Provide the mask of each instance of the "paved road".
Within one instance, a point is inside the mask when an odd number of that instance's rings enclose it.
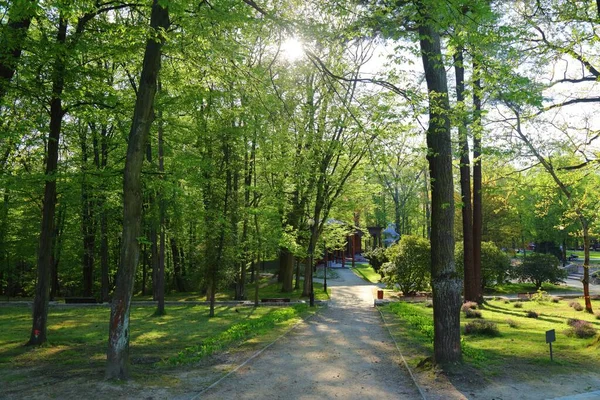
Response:
[[[373,306],[373,285],[367,284],[348,270],[339,269],[339,278],[328,282],[332,289],[332,300],[329,306],[314,317],[294,330],[287,336],[276,343],[259,356],[211,389],[198,397],[204,399],[418,399],[422,398],[401,362],[400,356],[387,331],[383,326],[378,312]]]

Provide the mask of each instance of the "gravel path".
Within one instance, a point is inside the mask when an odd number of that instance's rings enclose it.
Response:
[[[340,269],[338,279],[328,282],[332,290],[332,300],[328,308],[322,310],[314,317],[299,326],[256,358],[209,390],[197,397],[203,399],[414,399],[421,399],[419,393],[403,365],[399,354],[388,332],[382,324],[379,313],[373,306],[373,285],[367,284],[348,270]]]

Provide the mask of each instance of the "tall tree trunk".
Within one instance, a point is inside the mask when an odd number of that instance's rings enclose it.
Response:
[[[178,292],[185,292],[185,287],[183,279],[182,272],[183,261],[180,256],[180,252],[175,238],[170,238],[171,250],[173,261],[173,267],[176,289],[177,287]]]
[[[471,204],[471,192],[470,163],[468,137],[467,121],[466,116],[462,116],[458,124],[460,160],[460,173],[462,222],[463,234],[463,245],[464,249],[463,253],[464,273],[464,301],[477,301],[478,297],[479,285],[475,278],[473,258],[473,212]],[[463,107],[461,112],[465,112],[464,105],[465,95],[463,48],[458,48],[454,54],[454,58],[456,81],[456,89],[457,103]]]
[[[55,56],[53,74],[52,97],[50,105],[50,130],[47,145],[45,174],[46,178],[43,205],[41,230],[39,241],[37,264],[37,278],[33,308],[33,322],[28,345],[40,345],[46,342],[49,293],[52,256],[52,237],[54,229],[54,218],[56,206],[56,176],[59,152],[58,148],[64,111],[63,110],[61,97],[64,89],[65,59],[61,56]],[[56,43],[61,49],[65,46],[67,31],[67,19],[60,14]]]
[[[127,379],[129,375],[129,326],[130,308],[136,268],[139,260],[139,239],[141,228],[142,199],[141,194],[141,173],[145,147],[153,117],[153,106],[156,90],[157,78],[160,67],[161,48],[164,41],[164,32],[169,28],[169,16],[168,9],[161,6],[158,0],[153,0],[150,26],[157,36],[151,35],[146,44],[144,59],[131,128],[129,135],[123,186],[124,198],[123,230],[122,235],[121,261],[117,275],[117,282],[112,303],[109,328],[109,342],[107,354],[106,379]]]
[[[87,297],[92,296],[93,286],[93,275],[95,248],[95,215],[94,211],[95,205],[92,196],[93,189],[87,173],[88,163],[87,129],[84,127],[80,127],[80,143],[82,154],[82,177],[81,190],[82,208],[81,215],[83,242],[83,295]]]
[[[109,301],[109,254],[108,231],[108,210],[105,205],[106,201],[105,202],[106,197],[102,194],[101,201],[102,207],[100,213],[100,250],[101,284],[101,300],[103,303]],[[108,158],[108,147],[109,133],[107,128],[104,124],[101,131],[100,159],[99,169],[104,171],[107,166]],[[105,183],[103,182],[102,187],[105,188]]]
[[[164,137],[164,123],[162,113],[162,109],[159,109],[157,114],[159,119],[158,124],[158,156],[159,166],[158,166],[160,181],[158,196],[159,214],[159,242],[158,267],[156,287],[156,291],[158,304],[155,315],[165,315],[165,237],[166,204],[164,196]],[[158,92],[162,90],[160,80],[158,80],[157,87]],[[159,60],[159,69],[160,67],[160,58]]]
[[[449,114],[450,110],[447,84],[441,49],[439,33],[433,27],[426,14],[428,10],[420,9],[425,17],[419,26],[420,46],[429,95],[429,126],[427,132],[428,159],[430,172],[432,205],[431,210],[431,269],[434,311],[434,358],[437,364],[452,363],[461,360],[460,321],[459,317],[461,281],[456,272],[454,260],[454,239],[453,235],[454,215],[454,208],[451,140]]]
[[[582,281],[584,292],[584,298],[586,311],[592,315],[593,311],[591,300],[589,287],[590,277],[589,273],[590,259],[590,245],[589,226],[586,218],[580,218],[582,225],[583,230],[584,252],[584,275]]]
[[[16,70],[17,64],[20,58],[32,17],[34,16],[37,2],[32,0],[14,0],[11,5],[7,24],[2,27],[2,36],[0,39],[0,101],[4,98],[9,84],[13,77]]]
[[[481,154],[482,150],[481,143],[482,130],[481,119],[481,95],[482,89],[481,82],[478,76],[479,72],[479,66],[474,61],[473,66],[473,73],[477,75],[474,81],[473,95],[474,111],[473,132],[473,155],[474,159],[473,172],[473,265],[474,279],[477,284],[476,301],[481,304],[483,301],[483,296],[481,262],[481,249],[483,222],[482,199],[482,173]]]
[[[58,213],[55,219],[55,224],[52,241],[51,273],[50,292],[50,300],[52,301],[59,295],[60,289],[58,273],[58,268],[60,263],[62,248],[63,233],[65,224],[66,214],[66,207],[65,203],[61,203],[58,209]]]

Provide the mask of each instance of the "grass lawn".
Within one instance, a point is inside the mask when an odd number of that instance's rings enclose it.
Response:
[[[489,288],[485,288],[485,295],[500,295],[522,293],[535,293],[538,291],[533,283],[505,283]],[[572,287],[565,285],[557,285],[546,283],[542,284],[542,290],[549,293],[558,292],[562,293],[567,292],[581,293],[583,289]]]
[[[491,321],[497,324],[500,334],[496,337],[464,334],[464,326],[474,319],[466,319],[461,312],[462,346],[465,363],[481,373],[485,379],[506,378],[516,380],[539,376],[567,373],[578,370],[585,371],[596,370],[600,362],[600,341],[598,333],[592,338],[582,339],[566,335],[569,328],[566,321],[571,318],[589,321],[595,328],[600,330],[600,320],[584,311],[576,311],[568,305],[571,300],[563,300],[558,303],[529,301],[523,303],[523,308],[515,308],[513,303],[507,304],[500,300],[489,301],[481,310],[483,321]],[[432,308],[427,308],[425,303],[405,303],[399,302],[380,307],[392,325],[392,330],[408,354],[409,362],[414,367],[424,358],[432,354],[433,327],[432,316]],[[545,341],[545,331],[555,328],[557,341],[553,343],[554,363],[549,360],[549,349]],[[538,319],[525,317],[528,310],[541,313]],[[600,301],[593,301],[594,310],[600,310]]]
[[[214,318],[208,318],[208,306],[183,305],[167,306],[167,316],[153,317],[154,307],[132,307],[130,354],[132,362],[132,376],[139,380],[161,384],[160,379],[153,381],[167,369],[177,365],[196,362],[210,354],[237,347],[243,343],[266,342],[273,339],[290,326],[314,311],[303,305],[292,307],[216,307]],[[85,373],[101,376],[105,364],[107,347],[108,323],[110,311],[108,307],[50,308],[48,319],[48,344],[39,348],[24,347],[31,328],[31,312],[29,307],[0,307],[0,379],[0,383],[28,379],[28,367],[35,367],[36,374],[50,373],[67,375]]]
[[[355,263],[355,267],[351,268],[355,274],[363,279],[368,282],[374,283],[378,283],[381,279],[381,275],[379,273],[375,272],[373,268],[367,263]]]
[[[597,267],[600,263],[600,251],[595,251],[591,250],[590,253],[590,264],[592,265],[596,264]],[[584,251],[582,250],[568,250],[567,252],[567,256],[574,254],[578,256],[577,262],[583,263],[584,255]]]
[[[259,285],[259,302],[261,298],[280,298],[284,297],[293,300],[298,300],[302,299],[303,280],[300,281],[299,289],[289,293],[281,293],[281,284],[275,282],[271,282],[268,278],[261,278]],[[170,301],[207,301],[206,296],[198,292],[188,292],[184,293],[171,293],[165,295],[165,300]],[[331,291],[328,288],[328,293],[324,292],[322,283],[314,282],[315,300],[329,300]],[[215,296],[217,301],[230,301],[234,300],[234,290],[219,291]],[[255,284],[247,284],[246,289],[247,300],[253,301],[255,292]],[[143,296],[139,294],[134,296],[133,301],[148,301],[153,299],[151,294]],[[306,296],[304,299],[308,299]]]

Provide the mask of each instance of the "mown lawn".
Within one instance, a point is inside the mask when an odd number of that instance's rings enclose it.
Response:
[[[537,291],[536,286],[531,283],[504,283],[485,289],[485,295],[499,295],[523,293],[536,293]],[[542,290],[550,293],[564,293],[568,292],[581,293],[583,288],[577,288],[565,285],[559,285],[544,283],[542,286]]]
[[[577,370],[590,371],[597,369],[600,364],[600,341],[598,332],[594,338],[582,339],[567,335],[569,328],[567,321],[572,318],[589,321],[596,329],[600,330],[600,320],[584,311],[576,311],[568,305],[572,300],[562,300],[558,303],[529,301],[523,303],[523,308],[516,308],[513,302],[509,303],[500,300],[488,301],[481,310],[483,320],[496,323],[500,333],[497,337],[464,334],[464,326],[474,320],[465,318],[461,312],[462,345],[464,361],[477,370],[486,378],[507,377],[514,379],[533,377],[540,374],[567,373]],[[395,325],[393,331],[404,349],[408,349],[409,357],[413,366],[432,353],[433,328],[432,317],[432,308],[428,308],[425,303],[392,303],[381,308],[384,313]],[[551,329],[556,330],[556,341],[553,345],[554,361],[550,361],[548,345],[545,341],[545,332]],[[526,312],[531,310],[541,314],[537,319],[527,317]],[[594,308],[600,312],[600,301],[593,301]]]
[[[368,282],[374,283],[378,283],[381,279],[381,275],[379,273],[375,272],[373,268],[367,263],[355,263],[355,267],[351,268],[355,274],[363,279]]]
[[[208,306],[183,305],[167,306],[167,316],[153,317],[154,307],[133,307],[131,317],[131,333],[130,352],[133,376],[143,380],[159,374],[162,368],[195,362],[215,352],[219,352],[230,347],[234,348],[243,342],[266,340],[277,335],[313,311],[305,305],[290,307],[216,307],[214,318],[208,318]],[[39,348],[25,347],[31,327],[31,311],[29,307],[2,306],[0,310],[0,377],[10,371],[10,380],[19,380],[19,375],[14,372],[29,367],[63,373],[70,371],[97,373],[105,366],[110,308],[104,306],[78,307],[50,307],[48,319],[48,344]]]
[[[289,298],[292,300],[308,300],[308,297],[302,297],[303,280],[300,280],[299,289],[289,293],[281,293],[281,284],[271,281],[267,278],[261,278],[259,285],[259,291],[258,295],[259,301],[263,298]],[[165,300],[172,301],[207,301],[206,296],[198,292],[188,292],[184,293],[171,293],[165,295]],[[328,293],[324,292],[322,283],[314,282],[315,300],[329,300],[331,291],[328,288]],[[231,290],[221,291],[215,295],[216,301],[230,301],[234,300],[234,292],[232,288]],[[248,284],[246,287],[246,296],[247,300],[253,301],[255,294],[255,284]],[[138,293],[133,298],[134,301],[147,301],[152,300],[152,294],[142,295]]]

